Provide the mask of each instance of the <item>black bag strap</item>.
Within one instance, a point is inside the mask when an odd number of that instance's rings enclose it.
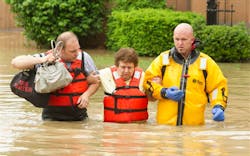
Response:
[[[86,77],[87,73],[85,69],[85,65],[84,56],[84,52],[82,52],[82,61],[81,70]]]

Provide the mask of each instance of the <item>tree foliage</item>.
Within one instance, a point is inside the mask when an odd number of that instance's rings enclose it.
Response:
[[[72,31],[81,37],[89,35],[93,35],[104,30],[102,30],[104,7],[104,0],[4,0],[11,5],[12,11],[16,14],[17,24],[24,28],[24,33],[27,38],[36,41],[38,46],[48,45],[50,40],[55,39],[57,35],[65,31]]]

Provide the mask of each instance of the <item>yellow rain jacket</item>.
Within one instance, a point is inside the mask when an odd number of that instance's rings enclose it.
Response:
[[[191,53],[188,59],[186,60],[177,52],[175,48],[172,48],[170,51],[162,52],[151,64],[145,72],[144,88],[147,92],[151,93],[154,98],[158,100],[157,117],[157,121],[159,124],[182,125],[201,125],[205,123],[204,114],[205,108],[209,102],[212,107],[215,105],[221,105],[225,110],[227,103],[227,98],[228,94],[227,81],[220,69],[218,65],[207,55],[199,52],[195,50]],[[184,97],[178,102],[168,99],[162,98],[160,92],[163,87],[168,88],[176,85],[180,89],[184,91]],[[151,81],[154,77],[159,77],[163,79],[161,85]]]

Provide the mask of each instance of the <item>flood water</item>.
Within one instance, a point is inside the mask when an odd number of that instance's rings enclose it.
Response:
[[[41,120],[41,109],[33,107],[31,104],[13,94],[10,90],[9,85],[11,79],[17,71],[10,66],[10,62],[13,57],[21,54],[32,53],[37,50],[25,41],[20,31],[10,32],[0,31],[0,156],[9,155],[40,155],[53,156],[57,155],[68,156],[103,155],[107,156],[120,155],[143,155],[154,156],[158,155],[213,156],[226,156],[237,155],[242,156],[249,155],[250,151],[250,129],[249,125],[250,115],[250,64],[219,64],[228,80],[229,88],[229,103],[225,112],[226,122],[213,122],[210,108],[206,108],[206,125],[202,126],[178,126],[158,125],[155,120],[156,110],[156,103],[151,102],[149,105],[149,120],[145,123],[122,124],[114,123],[103,123],[103,116],[102,98],[103,94],[101,89],[91,98],[91,102],[88,108],[89,119],[81,122],[67,122],[45,121]]]

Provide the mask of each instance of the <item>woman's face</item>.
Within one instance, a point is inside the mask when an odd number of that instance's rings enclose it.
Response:
[[[118,67],[117,67],[118,69],[118,73],[120,76],[122,78],[126,81],[130,79],[133,75],[135,68],[134,64],[132,63],[128,63],[121,61],[120,60]]]

